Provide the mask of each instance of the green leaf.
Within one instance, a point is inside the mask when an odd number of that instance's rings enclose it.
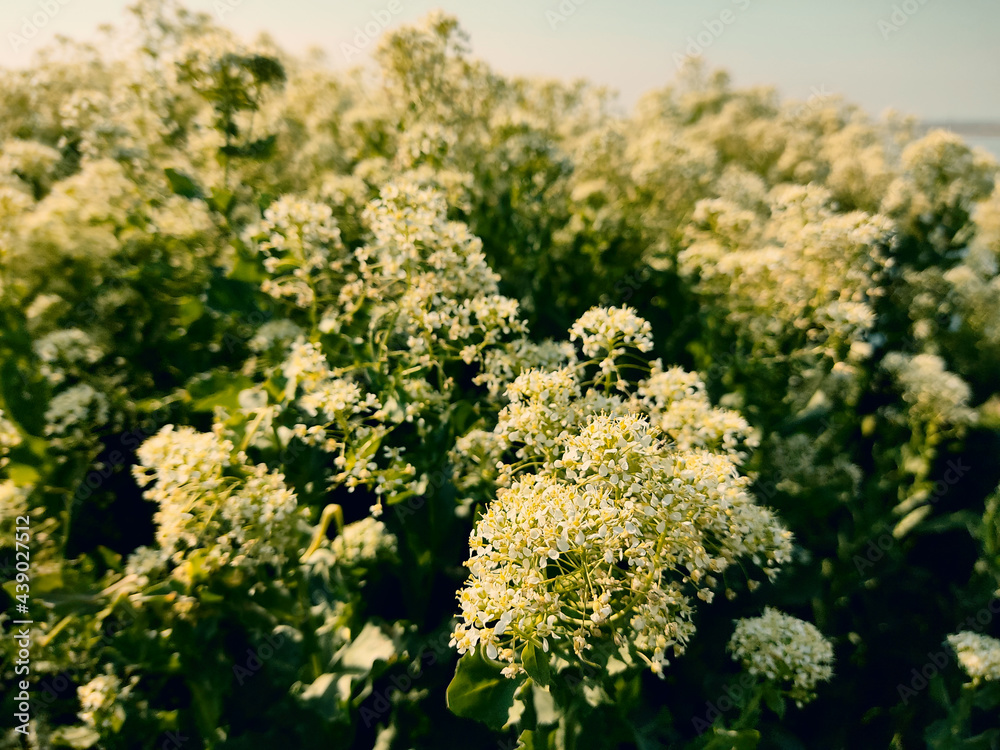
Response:
[[[164,171],[172,191],[179,196],[190,199],[203,198],[203,192],[194,179],[184,173],[172,168],[166,168]]]
[[[79,750],[84,750],[93,746],[100,740],[100,734],[91,727],[81,725],[79,726],[61,727],[52,734],[51,739],[54,747],[66,747],[75,748]]]
[[[536,647],[534,643],[529,641],[522,650],[521,657],[523,667],[529,676],[538,684],[542,686],[549,686],[551,679],[551,672],[547,653]]]
[[[477,720],[494,729],[501,729],[507,721],[509,710],[513,703],[515,693],[520,683],[516,680],[507,678],[502,675],[499,667],[485,660],[478,649],[474,652],[468,653],[459,660],[454,677],[447,689],[446,698],[448,708],[458,716]]]
[[[227,189],[221,188],[213,188],[208,202],[215,210],[222,214],[226,215],[231,207],[235,196],[233,192]]]
[[[559,745],[557,739],[556,727],[543,727],[533,730],[526,730],[520,733],[518,739],[521,750],[555,750]]]
[[[396,655],[395,645],[391,639],[385,635],[379,627],[369,622],[364,627],[357,637],[341,651],[340,666],[345,669],[366,674],[370,672],[377,661],[390,662]]]
[[[9,479],[16,485],[23,486],[33,485],[37,483],[40,478],[40,474],[36,468],[25,464],[17,464],[11,463],[6,468]]]
[[[929,685],[930,689],[929,693],[932,698],[946,710],[950,710],[951,706],[951,700],[948,694],[946,685],[940,674],[935,674],[930,681]]]
[[[236,281],[250,282],[255,284],[260,282],[265,276],[257,262],[250,258],[240,255],[227,277]]]
[[[205,311],[205,305],[196,297],[190,296],[183,299],[178,308],[177,315],[177,321],[180,326],[186,328],[192,323],[201,318]]]
[[[346,711],[342,699],[342,692],[338,684],[338,675],[331,673],[324,673],[302,691],[299,697],[302,703],[328,720],[333,721],[346,719]]]
[[[219,370],[192,380],[188,385],[186,389],[192,400],[191,408],[195,411],[204,412],[212,412],[216,406],[221,406],[230,411],[234,411],[239,408],[239,392],[253,386],[254,382],[249,377]]]
[[[220,724],[220,717],[222,709],[222,694],[210,681],[206,676],[200,676],[195,679],[187,681],[192,693],[195,723],[201,733],[205,737],[213,737]]]
[[[784,697],[776,687],[772,684],[768,684],[764,687],[762,696],[766,706],[780,718],[783,718],[786,709],[786,705]]]
[[[533,703],[538,726],[553,725],[558,723],[561,714],[556,705],[554,698],[548,689],[533,683],[532,688]]]

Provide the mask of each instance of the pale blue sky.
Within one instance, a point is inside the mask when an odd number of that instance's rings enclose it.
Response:
[[[470,35],[473,51],[503,72],[588,78],[620,90],[623,104],[630,106],[641,92],[667,83],[675,73],[675,54],[683,55],[691,40],[704,45],[704,55],[709,63],[729,69],[738,85],[772,84],[790,98],[805,99],[818,92],[839,93],[877,114],[889,107],[930,119],[1000,120],[1000,1],[988,0],[619,0],[429,0],[396,0],[401,11],[390,15],[389,27],[418,18],[437,6],[457,15]],[[391,0],[188,0],[188,8],[214,13],[220,1],[237,6],[223,20],[245,36],[266,29],[285,47],[300,51],[313,44],[326,48],[332,64],[346,66],[341,48],[379,11],[385,19]],[[89,37],[100,23],[119,21],[129,0],[4,0],[0,20],[0,65],[24,65],[32,51],[57,33]],[[22,44],[12,38],[33,15],[47,21],[36,37]],[[44,15],[46,6],[59,8],[50,19]]]

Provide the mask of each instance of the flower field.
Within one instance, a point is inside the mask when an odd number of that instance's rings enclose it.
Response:
[[[167,0],[143,0],[116,33],[133,40],[126,56],[64,39],[25,70],[0,70],[0,729],[0,748],[427,749],[1000,748],[1000,334],[1000,168],[988,153],[900,114],[875,118],[836,97],[796,104],[693,62],[624,116],[597,85],[503,76],[475,57],[457,19],[440,12],[387,30],[373,47],[375,71],[339,72],[262,39],[252,43]]]

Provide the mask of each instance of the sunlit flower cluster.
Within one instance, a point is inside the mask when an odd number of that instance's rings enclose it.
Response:
[[[882,293],[880,282],[885,260],[878,248],[886,240],[890,225],[885,217],[857,212],[842,214],[832,210],[830,192],[815,186],[778,186],[769,197],[769,215],[758,217],[763,229],[746,233],[728,226],[717,213],[702,212],[703,220],[691,230],[692,244],[678,256],[682,272],[697,277],[702,292],[725,300],[730,323],[746,328],[756,342],[775,355],[783,354],[792,340],[808,352],[837,361],[862,361],[871,353],[866,340],[875,321],[872,304]],[[747,211],[727,202],[722,212]]]
[[[790,554],[791,536],[768,510],[754,503],[731,457],[749,427],[732,415],[714,414],[698,377],[676,368],[663,372],[657,364],[652,377],[640,386],[641,397],[631,401],[580,381],[581,367],[523,371],[506,388],[507,401],[492,438],[477,429],[455,447],[472,485],[489,475],[487,464],[509,449],[519,462],[508,465],[499,460],[498,493],[471,535],[470,581],[460,594],[463,619],[452,639],[462,653],[481,645],[488,656],[506,662],[508,676],[520,672],[519,650],[528,643],[586,660],[612,642],[661,675],[670,654],[680,654],[694,630],[692,597],[710,602],[722,574],[739,559],[749,559],[771,576]],[[601,310],[573,326],[580,337],[618,319],[618,327],[607,326],[595,351],[598,356],[623,344],[652,345],[646,321]],[[670,412],[671,405],[696,402],[704,408]],[[706,414],[717,422],[699,433]],[[670,432],[659,426],[668,412]]]
[[[483,351],[508,335],[526,332],[516,302],[497,293],[499,276],[487,266],[481,242],[465,225],[447,220],[444,196],[432,187],[425,187],[409,179],[399,179],[383,188],[378,198],[365,209],[364,218],[373,236],[369,243],[356,251],[360,274],[357,282],[344,287],[341,297],[346,308],[353,299],[369,297],[376,301],[375,315],[392,319],[395,331],[405,336],[406,347],[419,363],[427,365],[443,356],[458,356],[468,363],[481,359]]]
[[[109,408],[107,398],[87,383],[78,383],[56,394],[51,400],[45,413],[46,433],[55,436],[80,436],[90,427],[103,425],[109,418]]]
[[[570,330],[570,341],[580,340],[584,355],[593,359],[603,354],[600,364],[601,370],[606,373],[615,369],[614,360],[626,352],[625,347],[633,347],[642,352],[649,351],[653,346],[650,323],[639,317],[632,308],[626,307],[592,308],[574,323]]]
[[[367,517],[356,522],[347,524],[342,531],[331,543],[331,548],[338,562],[347,565],[358,565],[375,562],[380,559],[390,558],[395,555],[397,547],[396,537],[387,531],[385,524],[371,517]]]
[[[538,343],[533,342],[526,338],[519,338],[500,347],[495,347],[487,350],[483,359],[482,371],[473,379],[476,384],[485,385],[491,396],[496,397],[501,396],[513,380],[524,371],[530,369],[547,370],[555,370],[576,362],[576,353],[571,343],[548,340]]]
[[[143,443],[138,452],[140,464],[132,470],[140,485],[146,487],[145,497],[157,503],[155,516],[157,545],[155,549],[142,548],[130,558],[130,569],[139,574],[148,574],[152,569],[174,566],[193,560],[210,571],[227,565],[251,567],[263,563],[280,566],[295,554],[300,535],[296,495],[286,486],[283,475],[270,471],[264,464],[250,465],[242,453],[235,454],[232,443],[215,433],[200,433],[191,428],[169,425]],[[191,569],[181,567],[174,572],[182,578],[191,576]]]
[[[974,684],[978,684],[984,681],[1000,680],[1000,640],[989,636],[969,631],[963,631],[947,636],[947,641],[956,654],[959,662]]]
[[[967,406],[972,395],[969,386],[958,376],[948,371],[943,360],[936,355],[924,353],[912,356],[897,352],[891,352],[884,358],[883,365],[895,378],[909,407],[908,414],[912,420],[924,423],[959,427],[976,422],[976,412]]]
[[[648,379],[639,383],[638,394],[642,399],[652,422],[671,438],[679,451],[701,448],[719,451],[738,459],[746,458],[746,449],[755,448],[759,443],[759,439],[745,418],[735,411],[713,407],[706,392],[704,384],[696,373],[689,373],[678,367],[661,370],[661,363],[657,360]]]
[[[339,273],[343,270],[346,259],[346,251],[341,241],[340,232],[329,206],[304,200],[291,196],[285,196],[278,199],[265,210],[263,220],[245,232],[250,244],[265,256],[264,266],[269,275],[262,284],[262,290],[276,298],[286,297],[292,299],[297,306],[307,308],[315,304],[317,291],[329,294],[333,292],[323,275],[316,276],[319,271]]]
[[[740,661],[750,674],[778,684],[799,706],[814,699],[817,685],[833,677],[833,646],[814,625],[768,607],[760,617],[738,620],[728,647],[734,659]]]
[[[120,729],[126,718],[126,711],[121,702],[127,698],[134,688],[137,678],[133,678],[129,683],[123,685],[121,679],[114,674],[110,670],[106,673],[98,676],[77,688],[77,696],[81,709],[78,715],[84,723],[96,729],[109,729],[114,733]]]

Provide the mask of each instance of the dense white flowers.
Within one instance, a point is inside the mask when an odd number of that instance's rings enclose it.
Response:
[[[375,302],[375,316],[392,320],[394,331],[405,336],[407,350],[423,365],[443,356],[456,356],[470,363],[481,358],[483,350],[502,341],[505,335],[525,333],[516,302],[497,293],[499,276],[487,266],[481,242],[465,225],[447,220],[444,196],[433,188],[422,186],[411,179],[399,179],[383,188],[379,197],[365,209],[364,218],[373,235],[371,242],[356,251],[360,273],[357,282],[346,285],[340,296],[344,308],[351,309],[359,299],[370,298]]]
[[[87,426],[98,426],[106,422],[109,416],[108,403],[105,396],[86,383],[79,383],[59,393],[52,398],[45,413],[46,434],[58,436],[81,435]]]
[[[395,536],[387,531],[385,524],[370,516],[345,526],[342,533],[332,540],[331,548],[338,562],[347,565],[356,565],[374,562],[377,560],[393,556],[397,548],[397,541]]]
[[[734,211],[741,216],[747,211],[728,201],[712,202],[712,212],[705,207],[695,214],[696,225],[689,231],[693,243],[678,256],[681,272],[698,277],[697,286],[703,294],[725,301],[730,323],[745,327],[765,353],[785,357],[789,342],[796,341],[805,353],[838,360],[864,359],[869,352],[863,345],[874,322],[873,301],[883,294],[879,283],[886,261],[878,247],[886,238],[890,225],[887,218],[858,211],[841,215],[832,209],[830,192],[818,186],[783,186],[772,189],[767,213],[755,206],[760,228],[746,232],[722,219]]]
[[[656,361],[648,379],[639,383],[638,394],[643,400],[653,422],[672,438],[678,449],[706,448],[723,452],[735,458],[745,458],[745,448],[755,448],[760,441],[747,421],[735,411],[713,407],[710,402],[704,385],[696,373],[689,373],[678,367],[662,369],[661,363]]]
[[[570,330],[570,341],[580,340],[584,354],[591,359],[603,355],[600,365],[602,371],[607,372],[614,369],[614,360],[625,353],[627,345],[643,352],[649,351],[653,346],[650,323],[638,316],[631,307],[611,308],[594,308],[585,313],[574,323]]]
[[[227,565],[249,567],[261,563],[281,566],[295,553],[300,534],[296,495],[285,485],[283,475],[268,470],[264,464],[250,465],[242,453],[233,454],[233,444],[216,433],[199,433],[191,428],[169,425],[143,443],[138,452],[140,464],[132,470],[140,486],[148,486],[144,495],[159,505],[155,515],[157,548],[153,550],[142,548],[129,559],[130,571],[141,574],[170,565],[179,566],[187,560],[194,560],[210,572]],[[191,576],[191,568],[181,567],[174,574],[182,578]]]
[[[768,607],[760,617],[738,620],[728,647],[734,659],[740,661],[750,674],[778,684],[799,706],[812,700],[818,683],[828,681],[833,675],[833,649],[830,643],[814,625]]]
[[[895,378],[909,407],[909,417],[916,422],[959,427],[976,422],[976,412],[968,407],[971,392],[969,386],[958,376],[948,371],[943,360],[936,355],[924,353],[912,356],[897,352],[891,352],[884,358],[883,365]]]
[[[1000,640],[981,634],[969,631],[963,631],[947,636],[947,641],[955,652],[962,667],[976,685],[983,681],[1000,680]]]
[[[474,430],[455,448],[470,476],[468,487],[489,476],[485,463],[509,449],[519,462],[502,464],[497,496],[479,520],[470,539],[470,580],[460,594],[462,620],[452,639],[461,653],[481,645],[488,656],[509,663],[504,672],[511,676],[521,670],[519,652],[528,643],[583,660],[596,646],[612,644],[661,675],[671,653],[680,654],[693,631],[693,596],[710,603],[720,576],[739,559],[748,559],[772,575],[789,556],[792,538],[769,511],[755,504],[730,455],[750,429],[733,414],[713,413],[698,377],[675,368],[664,372],[657,367],[640,389],[641,398],[626,399],[580,382],[580,367],[523,371],[506,388],[507,406],[501,411],[494,438]],[[649,344],[648,323],[629,313],[624,317],[600,311],[573,327],[583,335],[615,320],[599,337],[598,354],[614,350],[622,343]],[[700,408],[669,412],[672,405],[696,402]],[[707,430],[699,421],[708,414]]]
[[[346,255],[339,229],[329,206],[290,196],[283,196],[270,205],[264,212],[263,220],[246,231],[248,242],[265,256],[264,266],[270,276],[262,284],[263,291],[277,298],[288,297],[299,307],[309,307],[317,302],[316,293],[332,293],[327,278],[320,272],[343,271]]]
[[[85,367],[98,361],[104,352],[96,345],[88,334],[76,328],[68,328],[55,331],[35,341],[33,347],[37,356],[42,362],[42,374],[52,383],[57,385],[65,379],[64,367]]]
[[[126,718],[126,711],[121,702],[127,698],[134,688],[138,678],[134,678],[123,686],[121,679],[111,672],[109,667],[107,672],[94,678],[77,688],[77,695],[81,708],[79,716],[84,723],[95,729],[116,732],[120,729]]]
[[[210,648],[217,659],[189,675],[198,694],[225,693],[258,636],[278,622],[291,641],[257,681],[299,679],[272,714],[313,732],[301,711],[321,710],[332,733],[354,719],[377,675],[417,660],[442,619],[433,594],[466,561],[452,643],[463,653],[478,650],[516,680],[548,660],[553,706],[568,747],[584,702],[616,701],[626,722],[637,670],[663,671],[689,647],[717,594],[737,596],[733,577],[773,578],[792,555],[792,533],[752,493],[774,498],[800,536],[796,560],[823,573],[810,595],[817,611],[836,611],[836,597],[880,596],[847,553],[894,523],[899,537],[932,511],[947,526],[956,504],[926,502],[957,489],[935,451],[961,459],[965,427],[995,428],[1000,410],[995,384],[1000,352],[1000,200],[993,161],[947,133],[918,134],[916,123],[891,116],[878,123],[839,101],[784,106],[772,90],[733,91],[722,73],[697,74],[651,94],[625,119],[596,86],[507,79],[466,55],[454,20],[436,13],[423,26],[396,28],[375,51],[381,77],[335,71],[217,31],[208,17],[156,0],[143,0],[134,11],[144,36],[134,57],[108,61],[97,48],[67,46],[26,70],[0,73],[0,298],[5,385],[0,416],[0,526],[29,514],[33,563],[53,587],[43,672],[78,676],[81,727],[42,712],[35,723],[39,747],[74,741],[125,747],[181,726],[205,734],[204,743],[235,739],[246,723],[233,700],[199,718],[174,701],[175,676]],[[759,682],[754,696],[808,701],[832,672],[833,648],[813,626],[766,608],[762,617],[739,621],[728,649]],[[138,447],[134,476],[155,513],[153,542],[113,526],[121,500],[108,504],[134,447],[124,429],[169,424]],[[948,639],[974,682],[998,679],[1000,642],[961,632]],[[382,567],[407,590],[390,608],[362,602]],[[405,747],[421,743],[397,711],[379,734]],[[754,700],[743,717],[720,716],[716,728],[751,729]],[[97,544],[135,550],[120,567]],[[976,488],[961,483],[963,511],[975,510]],[[130,698],[129,675],[145,674],[141,699]],[[652,738],[671,718],[665,711],[648,727]]]

